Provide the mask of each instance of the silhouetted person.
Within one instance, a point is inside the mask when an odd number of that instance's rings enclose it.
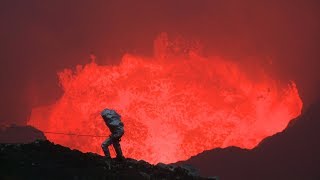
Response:
[[[121,137],[123,136],[124,132],[124,125],[121,121],[121,117],[116,111],[109,109],[104,109],[101,113],[101,115],[109,129],[111,133],[111,134],[102,144],[102,148],[106,157],[107,158],[111,158],[110,153],[108,147],[109,145],[113,144],[113,146],[115,150],[117,155],[116,158],[120,160],[124,160],[124,156],[123,156],[120,144]]]

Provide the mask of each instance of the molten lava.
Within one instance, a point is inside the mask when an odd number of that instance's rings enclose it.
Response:
[[[122,115],[122,119],[125,125],[125,134],[122,139],[121,144],[125,156],[137,159],[143,159],[152,163],[162,162],[169,163],[186,159],[203,151],[219,147],[235,146],[249,149],[253,148],[264,138],[281,131],[285,128],[290,120],[296,117],[301,113],[302,105],[295,83],[291,82],[284,86],[267,75],[262,68],[256,68],[250,72],[236,63],[219,57],[207,58],[199,55],[196,48],[178,46],[171,42],[162,34],[155,42],[155,57],[149,58],[126,54],[118,65],[98,65],[93,62],[83,66],[78,65],[75,71],[66,69],[58,74],[64,93],[60,99],[53,105],[34,108],[28,124],[32,125],[45,132],[59,132],[76,134],[99,135],[109,135],[109,131],[99,114],[106,107],[115,109]],[[47,138],[56,143],[86,152],[88,151],[102,154],[101,144],[105,137],[72,136],[67,135],[46,133]]]

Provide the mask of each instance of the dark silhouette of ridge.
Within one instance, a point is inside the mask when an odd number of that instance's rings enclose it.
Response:
[[[246,150],[235,147],[221,148],[205,151],[185,161],[181,161],[174,164],[189,164],[199,169],[201,175],[207,176],[216,175],[224,180],[240,179],[244,179],[248,180],[253,179],[278,179],[282,180],[287,179],[309,179],[320,179],[320,143],[319,139],[320,135],[320,101],[318,101],[312,105],[299,117],[291,121],[288,126],[284,131],[267,138],[260,143],[257,147],[252,150]]]
[[[45,134],[41,131],[31,126],[20,126],[12,124],[13,125],[5,126],[1,126],[0,131],[0,143],[28,143],[32,142],[36,140],[46,140]]]
[[[0,144],[0,179],[16,180],[25,179],[42,179],[55,179],[53,180],[62,179],[82,180],[101,179],[117,179],[121,180],[126,179],[190,179],[195,180],[216,179],[200,177],[197,171],[193,168],[189,166],[179,166],[167,165],[160,163],[156,165],[152,165],[142,160],[139,161],[129,158],[123,160],[109,159],[93,153],[85,153],[55,144],[47,140],[38,140],[31,143],[21,144],[17,143],[13,144],[5,143]]]

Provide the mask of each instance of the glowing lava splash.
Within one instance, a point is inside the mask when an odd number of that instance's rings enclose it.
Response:
[[[179,47],[168,41],[164,33],[155,42],[155,57],[149,58],[126,54],[118,65],[98,65],[93,62],[84,66],[77,66],[75,71],[66,69],[58,74],[64,93],[60,99],[53,105],[34,108],[28,124],[46,132],[57,132],[94,135],[109,135],[109,131],[99,114],[104,107],[113,108],[119,112],[125,125],[125,134],[122,139],[121,144],[125,156],[137,159],[143,159],[152,163],[162,162],[169,163],[186,159],[203,151],[219,147],[235,146],[249,149],[253,148],[264,138],[281,131],[286,127],[290,120],[301,114],[302,104],[294,81],[284,85],[271,78],[260,68],[255,68],[249,73],[237,63],[218,57],[203,57],[198,54],[196,48]],[[86,152],[88,151],[102,154],[101,143],[105,138],[101,137],[73,136],[45,133],[47,138],[56,143]]]

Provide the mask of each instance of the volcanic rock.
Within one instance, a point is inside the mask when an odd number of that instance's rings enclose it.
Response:
[[[76,180],[95,179],[200,179],[210,179],[201,177],[194,173],[194,170],[189,170],[185,167],[161,164],[156,165],[152,165],[142,160],[138,161],[134,159],[128,158],[123,161],[118,161],[115,159],[107,159],[97,154],[91,153],[83,153],[77,150],[72,150],[66,147],[58,145],[46,140],[38,140],[34,142],[26,144],[0,144],[0,179],[72,179]]]

